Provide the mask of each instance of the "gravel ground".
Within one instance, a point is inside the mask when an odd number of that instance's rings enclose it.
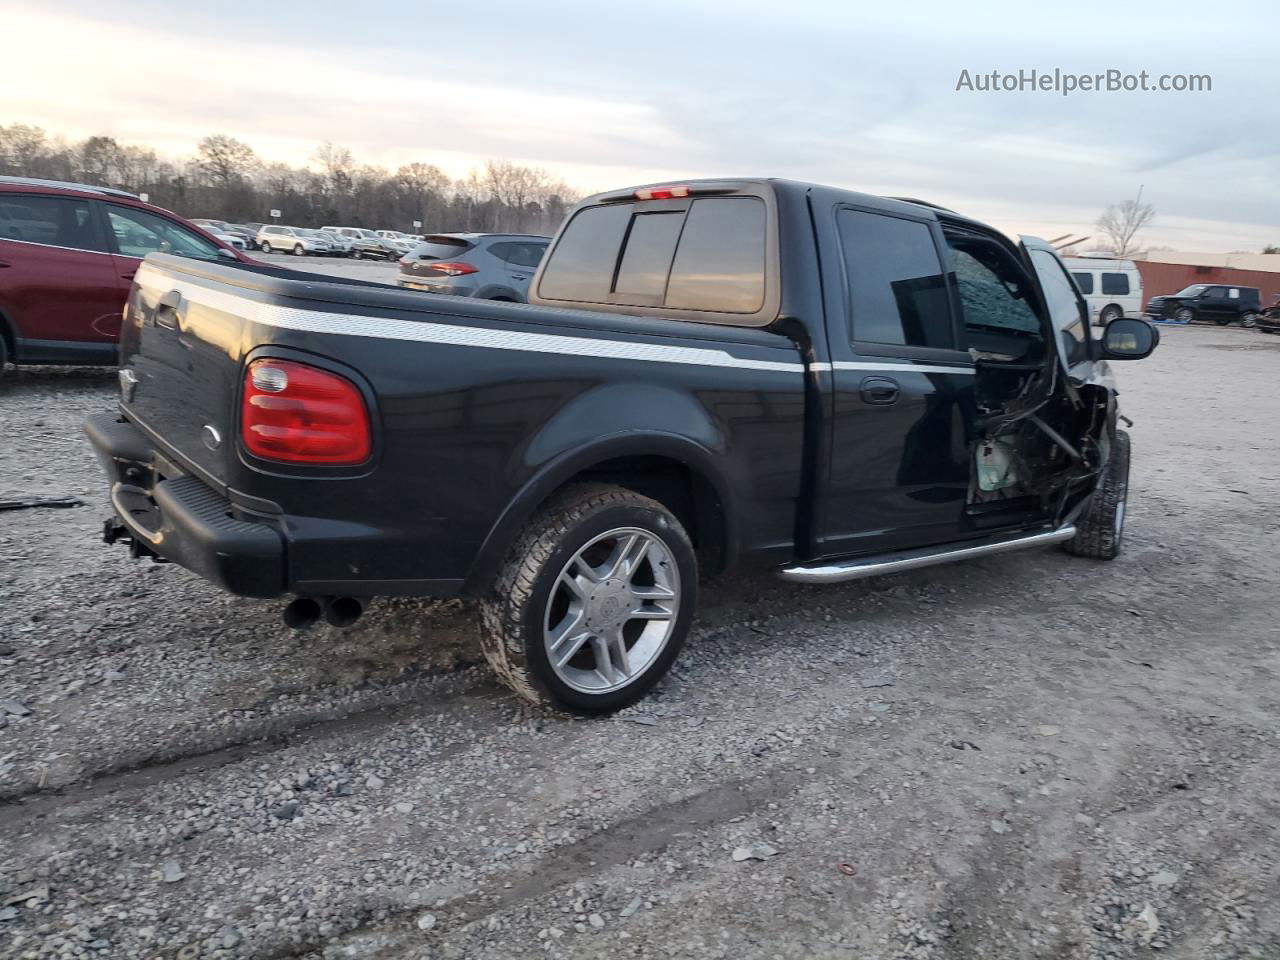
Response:
[[[1109,565],[1042,550],[835,587],[798,587],[759,577],[707,589],[694,635],[674,672],[650,698],[616,718],[588,721],[530,712],[494,683],[480,663],[469,609],[460,603],[380,602],[353,629],[292,632],[279,625],[279,605],[227,597],[177,567],[135,562],[96,539],[105,510],[103,485],[77,424],[112,403],[112,374],[43,369],[11,374],[0,388],[7,437],[0,495],[75,495],[86,507],[0,514],[0,957],[651,958],[1274,958],[1280,956],[1280,614],[1272,569],[1280,544],[1278,339],[1241,329],[1171,328],[1150,361],[1118,365],[1135,453],[1125,554]]]

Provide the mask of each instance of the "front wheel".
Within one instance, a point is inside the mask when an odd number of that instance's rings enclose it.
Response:
[[[1112,321],[1123,316],[1123,311],[1117,306],[1113,305],[1109,305],[1102,310],[1099,316],[1098,325],[1104,327]]]
[[[1063,545],[1063,549],[1074,555],[1112,561],[1119,554],[1124,526],[1130,464],[1130,439],[1127,431],[1117,430],[1112,447],[1111,456],[1085,510],[1076,523],[1078,533]]]
[[[1179,324],[1190,324],[1194,317],[1194,312],[1189,308],[1183,307],[1176,310],[1174,318]]]
[[[305,247],[301,244],[296,244],[292,251],[295,256],[303,256],[305,253]]]
[[[263,241],[260,245],[261,252],[270,254],[273,251],[269,242]]]
[[[1260,315],[1257,313],[1251,312],[1243,315],[1242,320],[1242,326],[1249,328],[1257,327],[1258,320]]]
[[[630,704],[648,692],[670,667],[687,637],[696,598],[697,566],[691,542],[680,522],[659,502],[614,485],[590,484],[566,488],[536,514],[519,537],[489,594],[481,601],[483,651],[494,672],[524,700],[583,714],[606,714]]]

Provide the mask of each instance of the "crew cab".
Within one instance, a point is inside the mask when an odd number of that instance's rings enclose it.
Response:
[[[604,193],[581,202],[561,227],[531,284],[530,305],[428,296],[373,284],[152,256],[138,273],[125,317],[119,409],[90,419],[85,428],[109,477],[113,511],[104,535],[142,555],[178,562],[232,593],[260,597],[291,595],[286,622],[348,624],[371,596],[478,596],[486,655],[498,675],[528,700],[585,713],[611,712],[643,695],[672,664],[690,628],[699,577],[739,566],[766,568],[795,583],[830,583],[1056,542],[1078,555],[1110,560],[1120,549],[1130,456],[1107,360],[1142,358],[1157,345],[1157,329],[1141,319],[1114,319],[1096,340],[1078,290],[1052,247],[1030,237],[1017,244],[981,223],[928,204],[781,180],[700,180]]]

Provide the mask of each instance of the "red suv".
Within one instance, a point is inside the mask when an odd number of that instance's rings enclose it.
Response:
[[[207,260],[254,261],[174,214],[141,201],[134,195],[105,187],[0,176],[0,372],[6,361],[21,364],[91,364],[114,365],[123,309],[134,274],[146,253],[160,251]]]

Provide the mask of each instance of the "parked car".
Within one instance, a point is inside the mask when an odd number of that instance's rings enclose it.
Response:
[[[1280,293],[1274,296],[1272,304],[1263,310],[1257,319],[1256,326],[1261,332],[1270,333],[1280,333]]]
[[[326,228],[319,231],[329,240],[335,254],[341,256],[350,256],[353,250],[354,242],[348,237],[331,229]]]
[[[1172,295],[1152,297],[1148,302],[1145,313],[1151,318],[1185,324],[1198,320],[1210,321],[1223,326],[1240,320],[1245,326],[1254,326],[1261,312],[1259,288],[1219,284],[1192,284]]]
[[[402,255],[409,252],[416,243],[412,238],[397,231],[383,230],[374,231],[373,233]]]
[[[1133,261],[1107,258],[1080,258],[1068,257],[1064,260],[1082,294],[1089,309],[1091,320],[1097,325],[1104,326],[1112,320],[1125,316],[1141,316],[1143,303],[1143,288],[1141,276]]]
[[[530,282],[550,241],[550,237],[530,235],[487,234],[441,234],[431,236],[411,249],[400,261],[399,286],[434,293],[519,302],[526,302]]]
[[[321,228],[324,232],[335,232],[351,241],[351,256],[356,259],[396,259],[401,255],[401,251],[387,242],[374,231],[370,229],[355,227],[326,226]]]
[[[332,244],[321,232],[296,227],[277,225],[263,226],[256,238],[258,248],[265,253],[277,252],[293,254],[299,256],[308,255],[326,255],[332,252]]]
[[[691,626],[699,576],[751,562],[798,583],[830,583],[1057,542],[1081,556],[1110,560],[1121,550],[1130,453],[1107,360],[1141,359],[1157,345],[1157,328],[1139,318],[1114,319],[1095,340],[1084,303],[1057,253],[1041,239],[1014,243],[991,227],[934,206],[779,180],[716,180],[614,191],[583,200],[558,232],[531,285],[531,306],[423,296],[373,285],[154,257],[138,272],[123,340],[124,388],[117,411],[92,418],[85,427],[109,478],[115,512],[105,538],[131,541],[133,554],[170,559],[238,595],[294,595],[285,622],[350,624],[374,595],[478,596],[485,654],[498,675],[528,700],[590,714],[614,710],[644,694],[671,666]]]
[[[238,249],[246,250],[256,245],[256,230],[250,230],[247,226],[231,223],[226,221],[197,218],[190,221],[208,232],[225,240]]]
[[[95,185],[0,176],[0,371],[6,360],[19,364],[115,364],[122,311],[135,271],[146,254],[161,251],[198,260],[251,261],[223,240],[211,236],[175,214],[142,201],[132,194]]]

